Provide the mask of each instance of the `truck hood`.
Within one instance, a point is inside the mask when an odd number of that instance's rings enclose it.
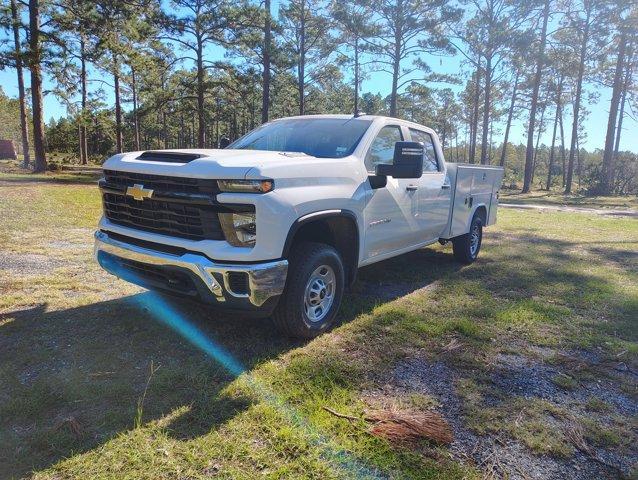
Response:
[[[251,177],[273,170],[279,171],[293,165],[334,162],[330,159],[320,159],[300,153],[253,150],[213,149],[177,149],[175,150],[160,150],[156,152],[173,153],[183,153],[200,155],[200,157],[185,163],[166,162],[137,158],[144,152],[140,151],[124,153],[113,156],[104,163],[103,168],[109,170],[118,170],[137,173],[200,178],[232,179],[243,178],[252,170]]]

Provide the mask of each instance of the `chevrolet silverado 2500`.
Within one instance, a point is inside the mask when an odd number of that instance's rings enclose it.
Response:
[[[480,251],[483,227],[495,224],[502,168],[446,163],[436,133],[430,128],[403,120],[378,116],[322,116],[289,117],[264,124],[223,149],[146,151],[117,154],[106,161],[100,186],[105,211],[95,235],[95,254],[100,266],[121,278],[149,288],[203,301],[225,309],[240,310],[273,317],[280,330],[293,337],[312,338],[333,325],[345,288],[354,281],[358,268],[435,243],[452,241],[454,257],[465,264],[473,262]]]

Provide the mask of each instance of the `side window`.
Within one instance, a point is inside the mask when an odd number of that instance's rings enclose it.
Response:
[[[420,142],[424,145],[425,156],[423,166],[423,172],[435,172],[439,171],[437,159],[432,137],[430,134],[422,131],[410,128],[410,133],[413,141]]]
[[[377,164],[392,164],[393,160],[395,143],[403,140],[400,126],[392,125],[390,126],[385,126],[381,129],[372,143],[365,157],[365,165],[368,172],[374,172]]]

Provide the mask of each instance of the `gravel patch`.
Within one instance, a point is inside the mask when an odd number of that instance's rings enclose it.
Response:
[[[5,270],[16,275],[37,275],[49,273],[53,269],[66,265],[64,261],[58,260],[45,255],[35,254],[11,254],[13,255],[2,254],[0,257],[0,270]]]
[[[534,454],[523,444],[506,436],[487,435],[481,436],[469,429],[463,421],[463,398],[456,392],[455,381],[463,377],[471,377],[468,371],[465,374],[441,361],[432,362],[417,356],[401,362],[382,378],[375,379],[375,383],[384,386],[365,393],[365,398],[382,403],[384,397],[402,398],[415,393],[427,395],[435,399],[439,404],[436,408],[450,422],[455,438],[449,449],[453,457],[477,466],[490,478],[527,479],[556,479],[567,480],[619,478],[619,474],[631,475],[636,452],[620,453],[615,450],[595,448],[596,456],[612,468],[577,450],[571,458],[564,459]],[[582,405],[592,396],[596,396],[614,407],[615,413],[630,417],[638,412],[636,402],[613,388],[606,379],[579,387],[573,391],[564,391],[552,381],[553,376],[559,374],[560,368],[520,355],[502,354],[497,356],[490,379],[496,389],[510,397],[537,398],[549,400],[574,414],[574,405],[581,405],[579,414],[584,414]],[[558,420],[549,417],[548,421],[557,422],[557,426],[567,428]],[[549,356],[549,352],[542,352],[541,358]]]
[[[564,370],[556,366],[538,362],[523,355],[499,354],[491,378],[492,383],[502,391],[511,395],[517,395],[529,399],[534,397],[550,401],[557,404],[566,404],[583,405],[590,397],[596,397],[614,407],[619,414],[630,417],[638,415],[638,403],[617,389],[617,385],[614,379],[622,375],[634,377],[634,373],[630,369],[623,372],[616,370],[610,373],[611,377],[599,376],[595,381],[584,383],[578,383],[577,387],[572,390],[566,390],[558,386],[553,379],[567,374]],[[601,365],[597,357],[593,362],[591,354],[585,354],[589,359],[584,358],[583,354],[579,352],[568,356],[576,361],[583,361],[594,366]]]

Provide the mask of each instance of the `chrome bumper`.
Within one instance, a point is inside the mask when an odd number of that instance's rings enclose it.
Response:
[[[116,262],[105,262],[101,251],[112,257],[155,267],[181,270],[190,274],[190,276],[201,281],[201,285],[195,285],[200,292],[203,290],[207,298],[201,299],[232,308],[246,306],[254,308],[262,306],[268,300],[281,294],[284,289],[288,266],[287,259],[256,264],[225,264],[213,262],[206,257],[196,253],[186,253],[182,255],[175,255],[130,244],[112,238],[105,232],[98,230],[95,234],[94,255],[102,267],[110,273],[143,286],[148,286],[142,281],[136,281],[135,275],[127,275],[126,267]],[[228,278],[231,272],[245,273],[248,278],[248,291],[244,293],[233,292]]]

